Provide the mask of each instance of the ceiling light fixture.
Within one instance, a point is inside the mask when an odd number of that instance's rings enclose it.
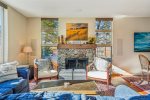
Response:
[[[119,15],[115,16],[115,18],[120,19],[127,17],[127,15]]]

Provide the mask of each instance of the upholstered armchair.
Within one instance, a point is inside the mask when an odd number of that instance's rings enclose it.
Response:
[[[110,83],[111,85],[111,79],[112,65],[111,63],[103,59],[99,58],[96,57],[93,63],[89,64],[86,68],[86,79],[89,79],[99,81],[106,82],[107,84],[107,88],[109,85]]]
[[[39,79],[47,78],[51,79],[52,78],[56,78],[57,79],[58,78],[58,74],[57,69],[58,66],[56,66],[53,68],[51,64],[53,63],[48,59],[35,59],[34,62],[34,79],[37,83]]]

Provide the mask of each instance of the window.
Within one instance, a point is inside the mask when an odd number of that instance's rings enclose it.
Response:
[[[57,44],[58,40],[57,42],[58,36],[58,19],[56,18],[42,18],[41,21],[41,45],[42,43],[41,50],[41,57],[44,58],[49,58],[50,56],[50,54],[52,54],[53,49],[57,49]]]
[[[96,56],[107,59],[110,61],[112,60],[112,23],[113,19],[111,18],[96,18],[96,31],[95,29],[96,35],[96,43],[98,47],[96,49]]]
[[[7,50],[8,46],[8,41],[7,26],[7,8],[6,10],[7,6],[6,5],[0,2],[0,63],[2,63],[7,62],[8,58],[8,48]]]

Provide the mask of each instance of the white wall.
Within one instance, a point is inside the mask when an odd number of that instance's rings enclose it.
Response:
[[[131,73],[136,73],[140,72],[140,63],[138,57],[139,52],[134,52],[134,32],[150,32],[150,18],[125,18],[123,19],[114,19],[113,32],[113,63],[119,67],[120,67],[130,72]],[[121,49],[121,45],[117,46],[117,39],[121,39],[119,40],[123,41],[122,48],[122,54],[117,54],[119,53]],[[142,53],[145,55],[150,58],[150,54],[149,52],[147,53]]]
[[[33,54],[32,55],[37,57],[40,58],[41,56],[41,18],[28,18],[27,21],[27,34],[28,32],[27,37],[27,44],[32,46],[33,52]]]
[[[17,60],[21,63],[25,63],[24,62],[25,57],[23,53],[21,53],[21,50],[26,43],[27,34],[26,30],[27,22],[26,24],[27,19],[26,17],[19,13],[17,11],[10,7],[8,7],[8,60],[10,61]]]

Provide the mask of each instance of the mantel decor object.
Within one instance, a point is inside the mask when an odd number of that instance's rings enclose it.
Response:
[[[61,35],[61,44],[64,44],[64,37],[65,36]]]
[[[64,88],[66,88],[71,84],[69,82],[64,82]]]

